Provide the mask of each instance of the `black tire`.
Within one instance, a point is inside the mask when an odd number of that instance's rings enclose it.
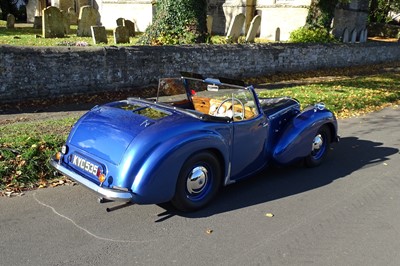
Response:
[[[321,127],[320,127],[313,139],[312,148],[311,152],[310,153],[305,159],[305,165],[308,167],[314,167],[318,166],[323,162],[327,155],[329,151],[331,142],[331,133],[329,127],[325,125]]]
[[[210,152],[203,151],[189,157],[184,164],[179,174],[176,186],[175,194],[171,202],[176,209],[183,211],[193,211],[204,207],[215,197],[219,189],[221,182],[221,168],[218,159]]]

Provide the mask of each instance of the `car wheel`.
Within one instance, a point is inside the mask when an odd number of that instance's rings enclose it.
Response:
[[[171,202],[174,207],[182,211],[193,211],[201,208],[208,204],[216,195],[221,183],[221,170],[218,159],[211,153],[205,151],[193,155],[186,160],[180,172],[177,182],[175,194]]]
[[[327,126],[324,126],[320,127],[313,139],[312,147],[311,152],[305,159],[305,163],[307,167],[315,167],[321,164],[325,158],[329,150],[331,141],[331,134],[329,129]]]

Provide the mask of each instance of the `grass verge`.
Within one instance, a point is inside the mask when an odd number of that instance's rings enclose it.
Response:
[[[22,122],[0,125],[0,191],[22,191],[47,186],[52,179],[56,177],[53,170],[48,163],[49,157],[61,148],[72,126],[78,117],[73,117],[57,120],[53,120],[29,122]],[[263,91],[258,93],[263,97],[291,96],[299,100],[303,107],[319,102],[324,102],[328,108],[340,118],[354,116],[381,109],[387,105],[400,103],[400,73],[383,73],[383,74],[315,83],[307,85],[303,85]]]
[[[48,163],[49,158],[58,150],[64,142],[72,126],[79,117],[64,118],[66,119],[16,123],[4,125],[0,126],[0,190],[7,191],[20,191],[33,189],[37,187],[42,187],[47,185],[49,181],[56,177],[53,170]]]

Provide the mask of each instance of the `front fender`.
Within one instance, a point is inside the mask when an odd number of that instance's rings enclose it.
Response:
[[[310,154],[312,142],[319,128],[324,125],[328,125],[331,130],[332,140],[337,139],[337,122],[333,113],[326,109],[319,109],[315,107],[309,107],[295,117],[289,125],[285,129],[282,135],[276,145],[273,152],[273,157],[276,163],[284,165],[289,164],[305,157]]]
[[[217,150],[223,159],[224,167],[226,173],[229,160],[229,146],[224,137],[214,132],[190,132],[192,133],[177,136],[161,144],[149,155],[141,166],[134,179],[131,189],[134,194],[137,203],[146,204],[161,203],[171,200],[175,192],[177,178],[186,159],[196,152],[202,150],[208,149]]]

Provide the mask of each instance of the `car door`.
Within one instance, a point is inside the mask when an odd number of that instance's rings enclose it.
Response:
[[[267,162],[267,157],[266,146],[268,134],[268,121],[266,116],[258,110],[254,103],[254,97],[250,90],[244,93],[242,92],[234,98],[240,99],[242,106],[245,106],[245,111],[242,118],[239,114],[239,118],[233,119],[233,131],[231,157],[231,176],[230,180],[236,180],[252,174],[256,172],[265,166]],[[237,109],[234,113],[240,113]]]

